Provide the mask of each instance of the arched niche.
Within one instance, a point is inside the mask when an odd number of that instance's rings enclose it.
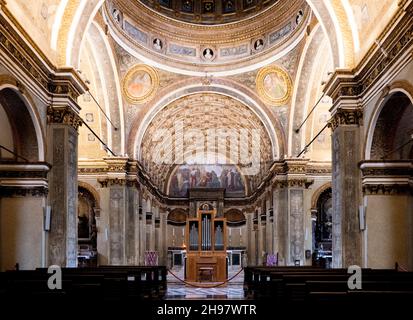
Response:
[[[4,161],[31,162],[35,162],[43,160],[43,156],[41,139],[39,144],[39,134],[41,138],[41,128],[38,124],[24,98],[19,92],[12,88],[8,87],[4,87],[0,92],[0,114],[2,133],[0,144],[14,153],[9,152],[2,148],[0,152],[0,159]]]
[[[412,102],[408,95],[401,91],[394,91],[387,96],[377,110],[371,126],[367,144],[367,154],[371,160],[403,160],[412,159],[413,153],[413,144],[411,143],[413,132],[413,107]]]
[[[88,267],[97,265],[97,228],[96,219],[99,215],[100,211],[98,201],[100,200],[95,196],[96,192],[92,191],[83,185],[81,183],[78,188],[78,262],[80,267],[86,266]]]

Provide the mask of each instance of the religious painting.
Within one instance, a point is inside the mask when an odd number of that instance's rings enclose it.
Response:
[[[143,65],[136,65],[128,71],[123,81],[123,91],[125,95],[129,102],[136,104],[143,103],[153,97],[159,84],[159,79],[157,74],[155,70],[149,66]]]
[[[267,103],[278,106],[286,103],[289,99],[291,95],[292,89],[292,85],[291,80],[287,72],[279,67],[275,66],[269,66],[271,67],[266,67],[260,70],[257,76],[256,85],[257,83],[257,90],[260,95]]]
[[[189,188],[225,188],[225,195],[228,197],[240,197],[245,196],[245,185],[241,174],[235,165],[182,165],[177,167],[171,176],[169,184],[169,195],[175,197],[186,197]]]

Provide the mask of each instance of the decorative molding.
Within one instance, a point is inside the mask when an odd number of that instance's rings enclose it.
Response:
[[[363,195],[406,195],[413,194],[413,189],[411,185],[407,184],[388,183],[390,184],[371,184],[363,185],[362,191],[363,190]]]
[[[360,162],[360,168],[362,172],[363,193],[367,195],[384,195],[407,194],[413,193],[413,189],[412,185],[413,179],[413,163],[410,161],[376,161],[371,160],[367,161]]]
[[[81,126],[83,122],[79,115],[75,112],[69,107],[61,108],[56,108],[49,106],[47,110],[47,120],[48,124],[61,124],[71,126],[77,131],[80,126]]]
[[[24,188],[26,187],[16,187],[4,186],[0,186],[0,191],[1,197],[7,198],[16,197],[46,197],[48,194],[48,188],[43,186]]]
[[[363,111],[360,109],[340,109],[342,108],[338,109],[329,122],[329,126],[334,132],[339,126],[343,126],[354,125],[361,126],[363,123]]]
[[[4,4],[0,16],[0,54],[6,54],[16,67],[21,68],[29,76],[30,80],[39,85],[48,95],[64,95],[70,98],[75,105],[77,100],[75,99],[88,90],[87,86],[76,71],[72,68],[58,68],[50,61],[13,16]],[[25,86],[21,83],[17,86],[25,91]]]
[[[99,179],[97,180],[101,187],[102,188],[114,187],[113,186],[123,187],[127,185],[127,181],[126,179],[116,178],[102,178],[104,179]]]
[[[344,97],[358,97],[364,95],[403,54],[411,47],[413,40],[413,15],[409,14],[413,7],[413,3],[410,3],[407,9],[400,8],[398,13],[388,25],[381,35],[378,40],[381,42],[381,50],[377,50],[376,45],[373,45],[357,67],[353,70],[337,70],[329,80],[325,87],[325,93],[333,99],[334,103]],[[404,15],[402,19],[398,19],[402,14]]]
[[[273,183],[273,187],[278,188],[302,188],[307,189],[314,183],[314,179],[302,178],[289,178],[286,180],[277,180]]]

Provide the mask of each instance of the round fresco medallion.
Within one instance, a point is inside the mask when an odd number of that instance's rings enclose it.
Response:
[[[270,66],[262,69],[259,72],[256,80],[257,90],[260,95],[267,103],[279,106],[285,104],[289,99],[291,95],[292,89],[292,82],[287,72],[279,67],[275,66]]]
[[[159,79],[156,71],[152,68],[146,65],[136,65],[129,70],[123,80],[123,84],[122,86],[124,94],[129,102],[136,104],[144,103],[153,97],[159,85]]]

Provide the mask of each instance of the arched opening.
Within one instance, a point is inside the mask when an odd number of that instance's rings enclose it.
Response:
[[[167,229],[168,259],[168,266],[177,272],[181,271],[184,265],[184,261],[185,249],[184,245],[185,241],[185,229],[186,221],[188,214],[184,209],[179,208],[175,208],[168,213],[167,220]]]
[[[42,241],[44,204],[45,198],[44,188],[45,166],[38,164],[43,151],[42,144],[37,133],[41,131],[40,127],[33,117],[25,98],[14,88],[6,84],[0,91],[0,165],[0,175],[8,179],[1,179],[0,188],[0,271],[9,270],[17,267],[21,269],[32,269],[41,265],[43,252]],[[33,175],[27,167],[36,168],[37,172]],[[10,84],[14,80],[10,79]]]
[[[394,92],[387,100],[384,104],[377,119],[374,130],[370,152],[370,159],[375,160],[401,160],[412,159],[413,143],[413,108],[412,103],[408,96],[402,92]]]
[[[78,191],[78,263],[79,267],[88,267],[97,266],[97,234],[96,217],[99,209],[97,201],[92,193],[86,188],[79,186]]]
[[[227,220],[227,225],[228,229],[227,233],[227,242],[228,246],[227,249],[229,272],[232,269],[236,270],[247,265],[246,258],[246,250],[248,238],[246,224],[246,219],[244,213],[238,209],[233,208],[224,213],[224,216]]]
[[[315,207],[312,211],[312,228],[313,250],[313,265],[321,266],[327,268],[331,268],[332,256],[332,188],[330,187],[321,192],[318,197]]]
[[[6,88],[0,91],[0,125],[2,133],[0,137],[0,161],[23,162],[27,161],[31,162],[35,162],[39,160],[39,146],[35,129],[31,115],[25,103],[17,92],[10,88]]]
[[[410,97],[399,89],[394,89],[378,107],[367,138],[366,157],[370,159],[362,163],[364,200],[365,212],[365,236],[366,266],[374,268],[393,268],[396,264],[403,269],[413,269],[413,221],[411,216],[412,208],[411,168],[413,152],[413,105]]]

